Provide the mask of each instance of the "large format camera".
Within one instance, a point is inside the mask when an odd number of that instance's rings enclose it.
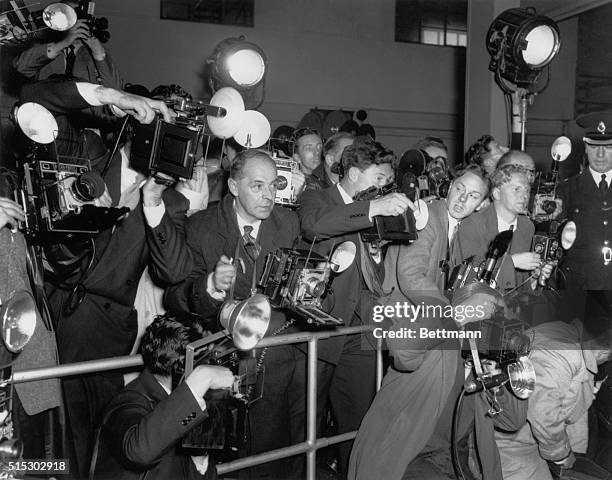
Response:
[[[105,192],[105,184],[101,176],[86,166],[40,160],[33,162],[25,163],[23,167],[23,189],[16,190],[14,199],[24,207],[26,218],[20,228],[26,237],[35,242],[53,241],[80,235],[94,235],[118,222],[118,218],[128,212],[129,208],[108,208],[95,206],[90,203]]]
[[[241,353],[231,341],[222,332],[189,345],[186,350],[185,370],[173,373],[182,379],[187,377],[196,366],[204,364],[223,366],[230,369],[235,375],[235,382],[230,390],[209,390],[205,396],[208,415],[203,422],[191,430],[183,438],[181,447],[191,454],[201,454],[210,450],[215,450],[215,461],[229,461],[235,459],[236,454],[245,444],[247,410],[249,405],[262,396],[261,387],[263,380],[258,381],[256,368],[252,368],[252,362],[242,361],[247,353]]]
[[[262,293],[270,299],[271,303],[281,308],[289,309],[303,318],[309,323],[334,326],[343,324],[343,319],[337,319],[322,310],[322,299],[328,290],[332,272],[340,272],[349,267],[356,255],[356,246],[351,242],[344,242],[335,249],[330,259],[321,256],[310,251],[296,249],[282,248],[268,255],[259,284]]]
[[[393,216],[377,216],[373,218],[374,226],[370,228],[360,231],[360,236],[363,242],[368,243],[374,243],[383,241],[398,242],[405,242],[410,243],[417,239],[417,227],[414,214],[410,208],[404,214]],[[368,201],[377,199],[391,193],[400,191],[395,183],[391,183],[381,187],[373,186],[367,189],[357,193],[354,197],[354,201]]]
[[[76,9],[77,19],[85,19],[91,35],[95,37],[102,43],[106,43],[110,38],[110,33],[108,32],[109,24],[107,17],[94,17],[95,5],[95,1],[81,0]]]
[[[20,223],[19,227],[29,240],[38,243],[61,241],[73,237],[94,235],[112,226],[123,215],[130,210],[126,208],[111,208],[95,206],[91,203],[105,192],[105,184],[101,176],[93,171],[86,165],[69,164],[50,160],[51,156],[43,145],[54,143],[58,128],[57,122],[51,113],[43,107],[35,103],[25,103],[14,110],[13,117],[24,134],[31,140],[19,180],[13,185],[15,201],[23,206],[26,216],[25,221]]]
[[[279,157],[274,151],[273,158],[276,164],[279,178],[276,192],[275,203],[287,206],[297,206],[297,197],[296,190],[294,186],[294,175],[300,170],[299,163],[290,158],[285,158]]]
[[[181,99],[169,102],[168,106],[176,112],[177,116],[174,123],[169,123],[160,118],[149,124],[143,124],[133,121],[133,137],[131,150],[130,163],[139,171],[155,173],[163,173],[176,178],[191,178],[198,151],[201,147],[201,143],[204,136],[206,122],[205,116],[211,112],[220,116],[225,109],[218,107],[212,107],[203,103]]]

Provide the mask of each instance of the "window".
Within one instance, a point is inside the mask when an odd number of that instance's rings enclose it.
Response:
[[[161,11],[160,18],[165,19],[179,20],[230,25],[247,26],[254,27],[254,0],[161,0]]]
[[[395,40],[401,42],[423,43],[432,45],[465,47],[467,43],[467,0],[396,0],[395,23]]]

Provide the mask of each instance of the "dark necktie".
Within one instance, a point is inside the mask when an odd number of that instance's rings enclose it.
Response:
[[[65,74],[70,77],[73,76],[73,69],[76,57],[74,46],[73,47],[72,45],[68,47],[68,51],[66,55],[66,65]]]
[[[243,226],[244,233],[243,237],[244,247],[246,252],[249,256],[253,262],[256,262],[261,252],[261,246],[256,242],[255,238],[251,234],[254,228],[250,225]]]
[[[608,190],[608,185],[606,181],[606,175],[604,174],[601,175],[601,180],[599,183],[599,190],[602,195],[606,195]]]

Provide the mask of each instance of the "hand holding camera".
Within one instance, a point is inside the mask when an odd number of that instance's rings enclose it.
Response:
[[[461,320],[455,319],[455,322],[461,327],[462,327],[469,323],[485,320],[491,318],[497,309],[498,306],[503,308],[504,304],[503,299],[499,296],[492,293],[484,292],[479,292],[470,296],[454,307],[461,307],[464,312],[471,310],[475,313],[472,315],[465,314]]]
[[[236,276],[236,268],[227,256],[223,255],[217,263],[213,275],[213,286],[218,291],[228,291],[230,288]]]
[[[104,60],[106,56],[106,52],[102,44],[98,38],[92,35],[91,35],[86,38],[82,39],[85,44],[89,47],[93,56],[95,60],[100,62]]]
[[[15,226],[20,222],[25,220],[25,215],[23,210],[21,206],[15,202],[9,199],[4,197],[0,197],[0,229],[4,228],[6,225]]]
[[[404,193],[391,193],[385,196],[370,201],[369,215],[371,219],[376,216],[396,216],[405,213],[408,208],[415,210],[415,206]]]
[[[511,258],[515,267],[520,270],[525,270],[530,271],[534,270],[540,266],[541,260],[540,255],[534,252],[524,252],[520,253],[512,254]]]
[[[185,380],[192,392],[199,398],[203,398],[206,393],[209,389],[226,389],[231,388],[234,382],[234,376],[231,370],[225,367],[213,365],[198,365]]]

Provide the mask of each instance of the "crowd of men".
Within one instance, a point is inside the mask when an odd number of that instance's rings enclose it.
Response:
[[[442,307],[432,315],[389,319],[395,327],[422,327],[430,331],[463,332],[485,321],[515,320],[525,327],[537,380],[530,398],[519,398],[504,383],[467,395],[463,383],[476,373],[465,362],[466,345],[453,335],[384,339],[389,353],[382,387],[376,392],[376,340],[371,332],[319,341],[317,365],[317,427],[320,434],[358,432],[356,438],[321,456],[334,466],[326,474],[348,479],[553,479],[577,470],[585,478],[607,478],[609,447],[605,440],[612,404],[604,397],[591,409],[603,377],[596,367],[608,360],[611,353],[612,229],[612,134],[607,133],[605,116],[583,118],[585,159],[581,174],[560,182],[555,190],[560,207],[547,222],[532,222],[535,187],[542,180],[529,153],[508,149],[486,134],[468,148],[464,160],[449,158],[445,142],[433,136],[422,139],[400,158],[374,138],[341,131],[325,138],[309,127],[293,131],[287,154],[300,166],[292,181],[299,203],[294,209],[275,204],[280,175],[272,151],[243,148],[231,142],[205,141],[191,179],[163,179],[131,165],[131,133],[117,137],[119,124],[112,117],[118,112],[147,124],[159,118],[172,123],[174,114],[164,101],[187,94],[176,86],[153,89],[124,85],[107,52],[82,21],[56,42],[33,45],[15,58],[15,69],[31,80],[22,89],[20,101],[40,103],[56,116],[61,133],[48,154],[88,166],[103,175],[106,190],[93,204],[126,208],[129,213],[95,236],[50,242],[36,252],[45,260],[44,293],[48,314],[37,316],[37,350],[42,358],[31,358],[29,367],[52,361],[54,343],[62,365],[141,352],[146,369],[128,384],[120,370],[65,378],[21,389],[14,407],[17,431],[26,441],[25,458],[69,457],[72,478],[122,478],[216,478],[215,449],[187,450],[179,448],[184,437],[198,425],[205,425],[211,438],[224,429],[225,406],[236,373],[221,365],[200,365],[185,376],[185,345],[219,331],[218,316],[229,300],[246,300],[256,292],[268,255],[280,249],[304,248],[326,257],[342,242],[352,242],[357,251],[351,266],[333,275],[321,308],[346,326],[371,325],[374,306],[404,304]],[[239,359],[240,368],[250,369],[259,398],[248,407],[240,456],[261,453],[305,441],[307,363],[304,344],[253,350]],[[0,178],[0,237],[8,272],[0,291],[4,295],[25,282],[26,242],[17,227],[25,218],[8,173]],[[414,217],[427,204],[428,221],[412,241],[365,241],[361,233],[382,217]],[[505,231],[512,240],[497,254],[487,287],[452,291],[453,272],[465,263],[489,269],[492,247]],[[301,455],[240,471],[240,478],[304,478],[305,467]],[[549,258],[534,249],[534,234],[558,241],[565,221],[573,222],[575,238],[560,257]],[[268,336],[312,329],[290,309],[272,307]],[[380,189],[394,183],[407,187],[360,201],[358,194],[374,187]],[[455,311],[478,311],[475,316],[444,315],[450,305]],[[62,433],[55,442],[37,432]]]

